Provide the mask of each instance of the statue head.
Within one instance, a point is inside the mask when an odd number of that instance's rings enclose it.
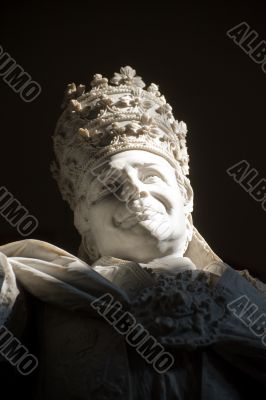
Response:
[[[188,176],[188,157],[186,143],[187,128],[184,122],[178,122],[173,116],[171,107],[160,93],[157,85],[153,84],[144,89],[146,85],[131,67],[124,67],[109,81],[98,74],[94,76],[91,91],[85,92],[85,86],[72,84],[68,86],[64,103],[65,109],[58,122],[54,137],[54,145],[56,160],[53,166],[53,172],[63,196],[73,210],[75,225],[82,238],[82,250],[91,262],[102,256],[110,256],[140,262],[146,262],[169,255],[183,256],[187,250],[194,231],[191,214],[193,207],[193,193]]]
[[[75,219],[76,225],[83,237],[84,248],[88,249],[93,242],[100,255],[110,255],[119,258],[141,262],[146,262],[156,258],[172,254],[182,257],[192,236],[192,226],[189,216],[190,205],[186,200],[184,190],[177,181],[174,168],[161,156],[142,150],[126,150],[110,156],[98,170],[87,194],[75,210]],[[94,193],[93,201],[90,200],[92,189]],[[90,231],[86,231],[89,225]]]

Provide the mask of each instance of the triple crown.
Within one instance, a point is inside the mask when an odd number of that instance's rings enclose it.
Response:
[[[116,73],[110,81],[97,73],[91,83],[92,88],[89,92],[85,92],[85,86],[72,84],[68,85],[63,106],[64,110],[58,121],[54,137],[54,147],[56,159],[52,167],[53,174],[59,185],[63,197],[70,203],[71,207],[75,206],[82,177],[111,155],[128,150],[144,150],[162,156],[175,168],[182,181],[188,174],[188,157],[186,143],[186,123],[175,120],[172,113],[172,108],[160,93],[157,85],[152,84],[145,89],[145,84],[131,67],[127,66],[120,69],[120,73]]]
[[[86,93],[85,86],[72,84],[68,85],[64,105],[66,109],[59,121],[55,137],[61,133],[65,140],[69,139],[74,146],[84,146],[87,150],[88,162],[86,166],[92,165],[106,157],[119,152],[132,149],[145,150],[162,156],[166,159],[176,168],[177,164],[184,175],[188,175],[188,157],[186,145],[186,123],[175,120],[172,113],[172,107],[166,102],[165,97],[160,94],[158,86],[153,83],[144,90],[145,84],[140,76],[136,76],[136,71],[127,65],[120,69],[120,73],[116,73],[110,81],[99,74],[94,75],[94,79],[91,83],[92,89]]]

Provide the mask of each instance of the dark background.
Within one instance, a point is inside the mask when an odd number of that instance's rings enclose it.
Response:
[[[49,166],[53,158],[51,137],[58,117],[65,87],[70,82],[89,84],[96,72],[110,78],[122,66],[131,65],[147,84],[154,82],[159,84],[161,91],[172,106],[176,119],[186,121],[189,129],[188,142],[191,164],[191,180],[195,195],[194,223],[212,247],[224,261],[235,267],[247,267],[257,276],[266,281],[265,248],[265,230],[266,212],[225,171],[243,158],[258,170],[261,178],[266,178],[265,153],[265,96],[266,74],[226,34],[227,30],[245,20],[259,35],[262,40],[266,40],[265,9],[262,2],[216,2],[164,1],[159,4],[128,1],[102,3],[94,1],[47,2],[13,2],[1,8],[0,44],[42,87],[42,94],[33,103],[26,103],[0,78],[1,102],[1,152],[0,163],[1,177],[0,186],[4,186],[39,220],[39,226],[32,237],[50,242],[76,254],[80,238],[73,227],[73,218],[67,204],[62,201],[56,185],[51,176]],[[22,239],[18,232],[0,216],[0,244]]]

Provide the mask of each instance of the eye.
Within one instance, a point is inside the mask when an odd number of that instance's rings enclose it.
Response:
[[[97,179],[100,181],[102,188],[108,189],[110,191],[108,192],[113,192],[117,190],[121,184],[120,179],[121,181],[121,177],[119,173],[109,168],[109,169],[104,170],[98,177]]]
[[[149,184],[150,184],[162,181],[162,179],[157,175],[155,175],[154,173],[152,174],[147,175],[141,178],[142,182]]]
[[[104,184],[105,188],[109,190],[109,192],[114,192],[118,190],[118,189],[121,185],[121,182],[120,184],[119,180],[112,178],[114,179],[111,179],[107,180]]]

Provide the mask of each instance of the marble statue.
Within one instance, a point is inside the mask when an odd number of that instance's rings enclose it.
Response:
[[[189,161],[186,143],[187,128],[185,123],[175,120],[171,108],[155,84],[146,85],[131,67],[125,66],[110,81],[99,73],[95,75],[88,93],[83,85],[68,85],[63,106],[64,110],[57,124],[54,136],[55,161],[51,169],[64,199],[68,202],[74,214],[74,225],[82,237],[77,257],[48,243],[30,239],[0,246],[0,325],[4,325],[22,340],[26,332],[35,332],[35,351],[39,362],[31,387],[32,399],[97,400],[163,400],[186,399],[197,400],[246,399],[266,386],[266,321],[264,312],[266,308],[266,286],[249,274],[247,270],[238,271],[223,262],[213,251],[192,223],[193,192],[189,179]],[[127,313],[123,332],[132,333],[133,320],[148,333],[156,345],[172,356],[173,364],[163,371],[154,367],[159,355],[148,344],[142,353],[139,345],[145,346],[145,339],[134,347],[117,329],[122,309]],[[114,314],[112,307],[100,302],[106,295],[112,298],[117,307]],[[0,366],[7,362],[1,359]]]

